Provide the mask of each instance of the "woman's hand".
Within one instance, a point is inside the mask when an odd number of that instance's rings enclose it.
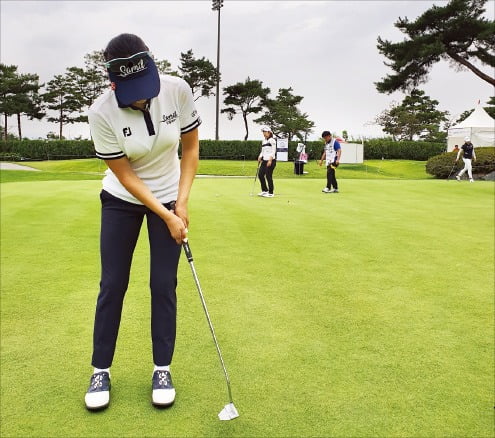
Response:
[[[176,242],[177,244],[181,244],[186,237],[187,239],[187,227],[186,223],[177,213],[177,206],[175,212],[170,212],[176,214],[170,214],[165,217],[164,220],[170,232],[171,236]],[[179,209],[180,212],[180,206]],[[187,216],[187,210],[186,213]]]
[[[175,209],[174,211],[175,215],[182,219],[183,222],[186,228],[190,227],[189,226],[189,216],[187,206],[178,203],[175,205]]]

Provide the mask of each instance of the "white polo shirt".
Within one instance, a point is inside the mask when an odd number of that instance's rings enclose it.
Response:
[[[268,161],[271,157],[271,159],[275,159],[276,157],[276,140],[272,137],[271,137],[267,140],[265,139],[261,142],[262,146],[259,158],[261,158],[265,161]]]
[[[197,112],[190,87],[183,79],[171,76],[160,76],[161,85],[159,95],[150,100],[148,124],[142,111],[129,108],[119,108],[114,90],[109,90],[99,97],[89,109],[88,115],[91,133],[97,157],[106,160],[127,157],[135,173],[145,183],[160,202],[167,203],[177,199],[180,174],[180,162],[177,153],[181,134],[192,131],[202,123]],[[143,204],[129,193],[111,170],[107,169],[103,182],[103,189],[118,198],[136,204]]]

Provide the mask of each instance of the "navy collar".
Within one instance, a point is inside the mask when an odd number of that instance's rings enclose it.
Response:
[[[150,106],[151,99],[147,99],[145,109],[143,110],[140,108],[136,107],[131,104],[130,105],[126,105],[120,102],[116,95],[115,97],[116,97],[119,108],[130,108],[135,110],[148,111]]]

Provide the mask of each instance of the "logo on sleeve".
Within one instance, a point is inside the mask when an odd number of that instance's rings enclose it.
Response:
[[[123,128],[123,133],[124,137],[128,137],[132,135],[131,129],[130,127],[127,127]]]
[[[171,114],[162,116],[162,120],[159,122],[164,122],[167,124],[171,124],[175,122],[177,120],[178,116],[176,111],[175,111]]]

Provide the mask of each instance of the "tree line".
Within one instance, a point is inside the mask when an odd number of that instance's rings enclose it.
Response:
[[[449,126],[465,119],[474,109],[464,111],[456,121],[449,119],[449,112],[437,109],[439,102],[426,95],[418,86],[427,81],[429,72],[433,65],[443,59],[450,61],[455,68],[469,70],[482,80],[494,85],[495,79],[475,66],[480,64],[495,69],[495,21],[484,18],[487,0],[451,0],[444,6],[434,6],[426,11],[414,21],[401,17],[394,25],[406,35],[402,41],[395,43],[378,37],[377,50],[391,62],[385,64],[394,71],[374,84],[378,92],[388,94],[399,90],[405,93],[402,103],[395,103],[374,118],[373,123],[382,127],[383,131],[398,140],[411,140],[415,138],[431,141],[444,140]],[[84,56],[84,67],[68,67],[64,73],[57,75],[45,84],[40,84],[38,74],[20,74],[14,65],[0,64],[0,112],[4,117],[3,138],[7,139],[7,119],[12,116],[17,117],[18,137],[22,140],[21,116],[57,123],[59,127],[58,138],[63,139],[63,128],[68,124],[87,121],[86,110],[109,85],[102,51],[95,51]],[[304,140],[314,127],[307,113],[302,113],[298,107],[304,97],[293,94],[292,87],[280,88],[275,98],[270,97],[271,90],[260,80],[248,77],[242,82],[223,87],[224,107],[221,111],[231,120],[238,114],[243,118],[245,132],[243,140],[248,140],[249,132],[248,115],[258,115],[254,122],[269,125],[276,136]],[[190,85],[195,100],[214,96],[216,83],[220,80],[220,74],[207,58],[195,58],[192,49],[181,54],[178,70],[173,70],[168,60],[154,60],[160,73],[182,77]],[[485,109],[495,118],[495,100],[493,96]]]
[[[104,67],[103,51],[95,51],[84,56],[84,67],[68,67],[64,73],[57,75],[45,84],[41,84],[37,74],[20,74],[15,65],[0,64],[0,112],[4,118],[3,135],[6,140],[8,135],[7,122],[9,117],[17,116],[18,139],[22,139],[21,116],[40,120],[45,118],[49,122],[57,123],[59,128],[58,137],[52,133],[51,137],[64,138],[63,131],[68,124],[87,122],[86,110],[109,85],[107,73]],[[225,108],[221,110],[231,119],[238,113],[242,115],[245,123],[245,141],[249,134],[247,115],[265,112],[254,121],[271,125],[275,134],[291,139],[295,136],[301,139],[309,133],[314,125],[306,113],[302,113],[297,106],[304,97],[292,94],[292,88],[282,88],[274,99],[269,98],[270,88],[264,87],[261,80],[252,80],[248,77],[245,81],[223,88]],[[220,77],[212,63],[204,57],[196,58],[191,49],[181,55],[178,70],[173,70],[170,62],[166,60],[154,60],[160,73],[181,77],[190,85],[194,100],[204,97],[208,98],[215,95],[216,82]]]

